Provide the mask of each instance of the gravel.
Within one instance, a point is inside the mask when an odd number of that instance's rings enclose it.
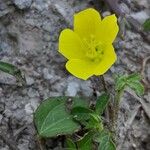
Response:
[[[23,9],[31,8],[30,7],[32,3],[32,0],[13,0],[13,2],[18,8],[22,10]]]
[[[96,83],[91,80],[83,81],[76,78],[67,72],[64,66],[66,61],[58,52],[58,38],[61,30],[72,26],[72,15],[76,12],[85,8],[92,7],[92,3],[86,0],[35,0],[8,0],[2,1],[0,0],[0,59],[7,62],[12,63],[20,68],[25,75],[26,81],[26,85],[21,87],[17,85],[15,78],[9,75],[0,72],[0,134],[2,133],[14,141],[14,145],[20,150],[37,150],[38,146],[36,137],[36,132],[33,123],[33,113],[41,102],[45,99],[49,97],[66,95],[67,96],[78,96],[89,97],[93,96],[93,86],[96,84],[100,85],[100,89],[102,89],[101,85],[96,79]],[[128,29],[123,39],[119,38],[115,43],[116,51],[118,56],[118,60],[105,77],[109,88],[113,87],[114,83],[112,79],[114,73],[119,73],[128,74],[132,72],[141,72],[143,60],[149,56],[150,44],[143,40],[140,34]],[[149,128],[150,126],[149,121],[145,114],[143,109],[141,108],[133,123],[121,150],[130,150],[134,149],[139,150],[149,150],[149,144],[150,138]],[[138,101],[126,93],[122,98],[120,115],[118,123],[119,133],[120,137],[118,142],[120,143],[125,134],[125,123],[132,115],[139,104]],[[121,2],[120,6],[128,13],[131,13],[141,24],[150,15],[148,3],[149,0],[137,1],[139,0],[134,0],[130,2],[131,7]],[[60,150],[62,149],[60,141],[50,139],[47,142],[47,147],[51,150]],[[10,150],[9,145],[0,138],[0,150]],[[111,10],[104,8],[100,10],[104,16],[109,15]],[[145,73],[145,77],[149,79],[148,74],[150,70],[147,62]],[[148,97],[149,89],[147,89],[144,96],[144,98],[149,103]],[[13,134],[20,130],[22,131],[17,135]],[[99,93],[99,88],[96,87],[96,92]]]

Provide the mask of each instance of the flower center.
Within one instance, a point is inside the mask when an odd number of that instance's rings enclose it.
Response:
[[[94,36],[92,35],[89,36],[91,37],[87,40],[88,39],[84,39],[84,43],[85,43],[87,48],[86,57],[92,61],[96,62],[100,61],[104,53],[104,47],[102,43],[101,42],[97,42]]]

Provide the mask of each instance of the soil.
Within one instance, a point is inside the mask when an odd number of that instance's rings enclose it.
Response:
[[[98,84],[94,77],[86,81],[83,81],[74,77],[66,71],[65,66],[66,59],[58,53],[58,38],[61,30],[65,28],[72,28],[72,22],[74,13],[89,7],[95,7],[100,11],[102,16],[110,15],[111,11],[110,8],[101,1],[95,0],[12,0],[0,0],[0,60],[8,62],[13,64],[20,68],[24,74],[27,82],[25,86],[18,86],[14,77],[10,75],[0,72],[0,150],[38,150],[39,148],[37,134],[33,122],[33,113],[41,102],[45,99],[49,97],[65,95],[68,96],[79,96],[92,97],[94,92],[91,87]],[[118,140],[118,149],[123,150],[150,150],[150,114],[148,110],[150,109],[150,43],[144,35],[150,36],[142,30],[138,31],[133,28],[125,28],[121,25],[122,30],[114,44],[118,56],[118,60],[115,64],[105,76],[106,83],[109,89],[114,86],[114,81],[112,77],[114,73],[125,74],[129,74],[133,72],[141,72],[144,78],[143,83],[145,87],[145,94],[140,98],[135,96],[129,89],[124,94],[121,102],[118,123]],[[150,5],[149,0],[144,0],[140,1],[136,0],[124,0],[119,3],[119,7],[129,15],[133,17],[140,26],[146,19],[150,17]],[[62,137],[47,140],[45,144],[48,150],[62,150]],[[97,94],[100,94],[99,89],[100,91],[104,87],[96,88]]]

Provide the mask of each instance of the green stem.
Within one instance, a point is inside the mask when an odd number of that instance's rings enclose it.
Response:
[[[121,89],[121,90],[116,92],[116,95],[114,101],[114,107],[113,105],[114,109],[113,110],[115,111],[113,111],[112,126],[112,131],[114,134],[114,141],[116,141],[117,133],[117,124],[119,109],[119,105],[124,89],[125,88]]]
[[[103,75],[99,76],[101,77],[101,82],[102,80],[103,87],[106,93],[108,92],[105,80]]]
[[[109,93],[109,91],[107,87],[106,81],[105,80],[104,75],[101,75],[100,78],[103,85],[103,88],[106,93]],[[109,104],[106,108],[105,113],[105,117],[108,123],[109,122],[110,122],[110,114],[113,113],[109,111],[111,111],[109,107]],[[108,129],[110,129],[110,125],[108,124],[107,125]]]

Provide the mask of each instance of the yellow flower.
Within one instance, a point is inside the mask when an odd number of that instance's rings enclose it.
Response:
[[[112,44],[115,39],[119,29],[117,23],[117,19],[115,15],[111,15],[106,17],[103,19],[101,19],[100,14],[95,10],[91,8],[84,10],[74,15],[74,30],[66,29],[61,32],[59,39],[59,52],[63,55],[68,59],[68,62],[66,63],[66,67],[68,71],[72,74],[77,77],[85,80],[89,78],[90,76],[95,75],[101,75],[105,73],[112,65],[116,60],[117,58]]]

